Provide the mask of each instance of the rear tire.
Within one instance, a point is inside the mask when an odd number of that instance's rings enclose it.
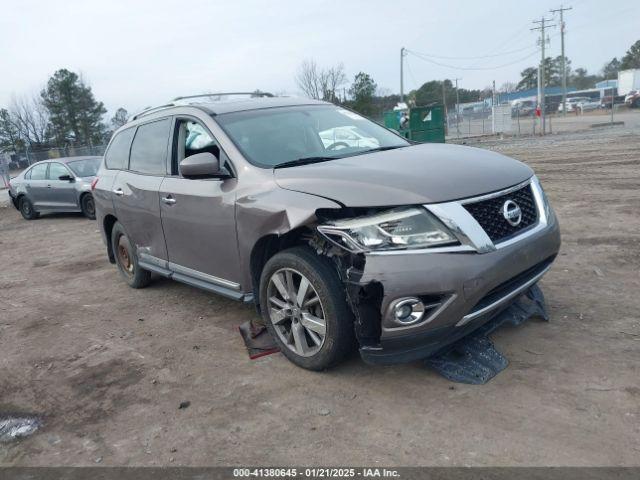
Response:
[[[20,211],[24,219],[31,220],[35,219],[39,217],[39,213],[35,211],[33,204],[26,196],[21,196],[18,201]]]
[[[89,193],[85,193],[81,198],[81,209],[83,214],[88,218],[92,220],[96,219],[95,205],[93,196]]]
[[[137,256],[134,248],[124,230],[123,226],[117,221],[113,227],[111,238],[112,246],[117,266],[120,273],[130,287],[138,289],[143,288],[149,285],[152,273],[139,267]]]
[[[307,247],[295,247],[276,254],[266,264],[262,272],[260,282],[260,305],[265,324],[285,356],[296,365],[309,370],[320,371],[335,365],[354,349],[354,316],[347,302],[344,285],[340,279],[334,265],[326,258],[320,257]]]

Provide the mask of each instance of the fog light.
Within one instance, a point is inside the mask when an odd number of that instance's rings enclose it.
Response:
[[[425,307],[420,299],[413,297],[397,300],[393,308],[393,312],[395,321],[403,325],[411,324],[417,322],[423,318]]]

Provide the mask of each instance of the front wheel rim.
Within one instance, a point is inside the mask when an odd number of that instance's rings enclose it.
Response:
[[[303,357],[309,357],[318,353],[324,344],[326,336],[326,317],[323,305],[316,290],[309,280],[303,274],[292,268],[283,268],[272,274],[267,287],[267,298],[269,318],[281,342],[292,352]]]
[[[31,214],[31,207],[29,203],[30,202],[24,201],[22,203],[22,210],[25,215],[28,216]]]

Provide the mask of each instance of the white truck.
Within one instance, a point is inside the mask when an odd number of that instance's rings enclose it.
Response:
[[[632,91],[636,91],[640,90],[640,69],[632,69],[628,70],[618,71],[618,95],[622,96],[626,96]]]

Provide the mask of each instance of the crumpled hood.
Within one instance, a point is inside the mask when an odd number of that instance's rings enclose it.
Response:
[[[281,188],[315,195],[334,200],[350,207],[385,206],[437,203],[475,196],[503,189],[525,181],[533,175],[533,171],[523,163],[500,154],[483,149],[443,144],[421,144],[399,149],[360,155],[314,164],[286,168],[274,169],[274,177]]]

